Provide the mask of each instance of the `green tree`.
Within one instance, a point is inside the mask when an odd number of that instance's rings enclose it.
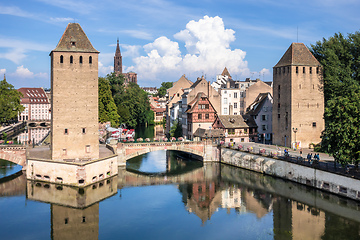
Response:
[[[173,122],[173,125],[170,130],[170,135],[171,137],[175,137],[177,138],[182,136],[182,126],[179,120],[177,120]]]
[[[167,91],[167,89],[171,88],[173,86],[173,82],[163,82],[162,81],[161,86],[158,91],[158,96],[160,97],[164,97],[166,95]]]
[[[20,92],[15,89],[14,90],[14,86],[8,83],[5,78],[0,82],[0,123],[5,123],[11,120],[13,120],[17,118],[19,113],[21,113],[24,109],[24,108],[20,103],[20,99],[22,95]]]
[[[98,89],[99,95],[99,122],[105,122],[110,121],[112,126],[116,126],[119,125],[119,120],[120,118],[117,111],[117,108],[113,99],[111,89],[108,80],[102,77],[99,77],[98,83],[99,87]]]
[[[152,111],[150,109],[150,105],[147,93],[136,84],[134,83],[128,83],[126,87],[124,85],[124,76],[120,75],[117,76],[114,72],[106,76],[107,81],[110,83],[110,87],[111,91],[117,110],[119,117],[120,123],[124,123],[130,127],[135,127],[141,124],[147,123],[151,124],[154,120]]]
[[[347,38],[340,33],[333,36],[328,39],[324,39],[311,46],[311,50],[314,55],[323,66],[323,86],[325,101],[325,110],[324,114],[325,124],[325,129],[322,135],[322,149],[330,154],[334,156],[335,160],[343,164],[352,163],[358,164],[360,160],[360,146],[359,142],[360,136],[360,71],[360,33],[357,32],[353,34],[349,34]]]

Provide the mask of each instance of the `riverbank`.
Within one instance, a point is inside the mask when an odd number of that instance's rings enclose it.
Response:
[[[360,180],[342,175],[315,168],[312,168],[305,165],[264,156],[228,148],[222,147],[221,152],[221,162],[227,164],[257,172],[281,178],[302,184],[326,191],[355,200],[360,201]]]

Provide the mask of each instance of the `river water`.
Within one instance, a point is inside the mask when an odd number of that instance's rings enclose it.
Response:
[[[120,168],[118,176],[82,189],[38,182],[27,181],[23,175],[9,181],[0,183],[0,239],[181,239],[360,239],[360,204],[349,200],[293,183],[218,163],[206,164],[188,159],[186,155],[172,151],[158,151],[139,156],[129,161],[126,168]]]
[[[294,183],[219,163],[204,164],[198,161],[192,160],[186,155],[173,151],[156,151],[128,160],[126,168],[119,168],[119,175],[82,189],[40,182],[27,181],[23,175],[0,181],[0,239],[168,239],[342,239],[360,239],[360,203]],[[137,129],[137,136],[142,137],[161,137],[162,129],[148,128]],[[17,172],[16,166],[5,161],[0,161],[0,177]]]

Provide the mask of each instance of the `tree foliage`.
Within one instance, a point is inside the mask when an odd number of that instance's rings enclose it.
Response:
[[[325,111],[324,115],[325,123],[325,129],[322,135],[322,148],[333,156],[339,162],[343,164],[350,163],[358,164],[360,160],[360,100],[360,33],[357,32],[353,34],[349,34],[347,38],[340,34],[336,34],[328,39],[324,39],[311,46],[311,50],[314,55],[323,66],[323,86],[325,101]]]
[[[166,95],[167,91],[167,89],[171,88],[173,86],[173,82],[163,82],[162,81],[161,86],[158,91],[158,96],[160,97],[164,97]]]
[[[127,126],[135,128],[137,126],[146,123],[153,124],[154,120],[154,114],[150,109],[150,105],[147,93],[136,84],[134,83],[128,83],[127,87],[124,86],[125,78],[121,75],[116,76],[115,72],[106,76],[106,78],[110,84],[112,94],[117,110],[117,112],[120,118],[119,119],[120,123],[125,123]]]
[[[20,114],[24,109],[24,108],[20,103],[20,99],[22,95],[20,92],[15,89],[14,90],[14,86],[8,83],[5,78],[0,82],[0,123],[5,123],[15,119],[17,119],[19,113]]]
[[[99,77],[98,83],[99,87],[98,89],[99,95],[99,122],[105,122],[110,121],[112,126],[116,126],[119,125],[119,121],[120,117],[118,114],[116,105],[115,104],[110,87],[110,84],[108,80],[102,77]]]
[[[170,136],[173,137],[177,137],[175,138],[182,137],[182,126],[179,120],[177,120],[173,122],[173,125],[170,130]]]

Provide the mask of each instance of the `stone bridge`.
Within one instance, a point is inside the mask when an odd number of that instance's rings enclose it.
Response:
[[[132,158],[149,152],[161,150],[174,150],[184,152],[195,155],[201,157],[203,162],[219,162],[220,151],[215,143],[214,145],[210,139],[206,141],[191,141],[169,142],[160,142],[138,143],[119,143],[115,146],[112,146],[115,148],[118,155],[118,165],[121,166],[126,165],[126,161]]]
[[[25,170],[26,162],[26,147],[21,145],[0,145],[0,159],[6,160],[17,164],[23,166],[24,171]]]

